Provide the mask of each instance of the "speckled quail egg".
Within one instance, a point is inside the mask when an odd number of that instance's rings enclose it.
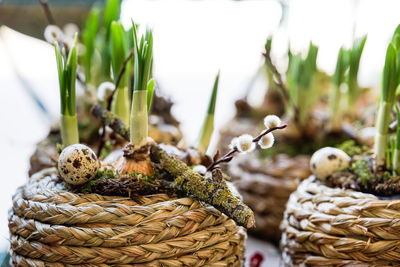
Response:
[[[329,176],[335,172],[339,170],[348,166],[350,161],[350,157],[343,151],[339,149],[331,147],[325,147],[316,151],[312,156],[310,162],[310,166],[311,170],[315,176],[321,180],[325,180]]]
[[[93,179],[99,167],[99,163],[95,154],[92,149],[87,146],[80,144],[74,144],[65,148],[61,153],[58,160],[58,167],[59,173],[64,180],[69,184],[74,185],[80,185],[85,183]]]

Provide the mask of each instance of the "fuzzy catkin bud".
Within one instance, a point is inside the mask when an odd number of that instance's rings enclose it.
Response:
[[[267,115],[264,119],[264,124],[267,129],[277,127],[281,125],[281,120],[278,116],[274,115]]]
[[[265,149],[271,148],[273,146],[274,142],[274,137],[272,133],[268,133],[261,138],[258,143],[260,147],[260,148]]]
[[[72,23],[66,23],[68,24],[64,25],[63,29],[64,35],[68,37],[73,39],[75,35],[75,34],[79,32],[79,28],[76,24]]]
[[[110,97],[112,93],[115,89],[115,85],[113,83],[109,82],[104,82],[100,84],[97,90],[97,96],[100,101],[105,101]]]
[[[253,142],[253,138],[252,136],[248,134],[244,134],[239,137],[237,143],[237,147],[240,152],[245,153],[253,151],[255,149],[255,145]]]
[[[229,143],[229,148],[232,150],[236,148],[238,144],[238,138],[236,137],[232,139],[230,145]]]
[[[58,26],[54,25],[47,25],[44,32],[44,37],[46,41],[52,44],[53,44],[58,41],[62,41],[63,39],[63,33],[61,29]]]

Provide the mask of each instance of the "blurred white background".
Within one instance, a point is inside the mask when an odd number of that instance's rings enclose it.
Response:
[[[173,111],[180,121],[188,143],[192,143],[196,138],[205,113],[214,78],[218,70],[221,70],[220,88],[218,97],[216,113],[216,129],[222,127],[234,114],[234,100],[244,95],[247,86],[262,63],[261,55],[266,37],[277,30],[281,16],[281,5],[276,1],[262,1],[250,0],[246,1],[210,0],[199,1],[177,0],[127,0],[123,2],[121,19],[127,26],[132,18],[141,25],[148,25],[154,29],[155,42],[154,75],[163,93],[171,97],[176,104]],[[21,185],[27,178],[28,160],[36,142],[45,137],[52,118],[57,117],[59,107],[58,86],[53,47],[44,42],[22,35],[3,26],[0,30],[0,149],[1,185],[0,189],[0,251],[6,248],[8,235],[7,224],[7,211],[11,205],[11,197],[17,186]],[[278,54],[285,50],[287,39],[290,38],[291,46],[297,51],[307,48],[310,40],[321,47],[318,59],[318,65],[329,73],[333,72],[339,46],[350,44],[353,38],[369,33],[360,67],[360,84],[379,87],[386,46],[395,28],[400,21],[398,14],[400,7],[400,1],[299,0],[287,2],[289,6],[288,20],[279,31],[277,35],[281,43],[275,45],[273,49]],[[261,77],[256,83],[251,98],[255,103],[260,100],[266,86],[264,81]],[[42,100],[51,116],[44,115],[31,99],[28,90],[33,90]],[[276,261],[269,261],[268,266],[274,266]],[[261,243],[253,243],[256,248]]]

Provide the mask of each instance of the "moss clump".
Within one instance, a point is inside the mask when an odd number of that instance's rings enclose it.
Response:
[[[154,175],[150,175],[152,176],[142,174],[137,172],[133,172],[126,174],[121,177],[124,178],[131,178],[136,180],[140,180],[146,183],[155,184],[156,184],[156,176]]]
[[[88,182],[84,188],[82,188],[81,192],[86,194],[88,193],[92,193],[93,191],[93,187],[97,186],[98,182],[95,180],[91,180],[93,181]]]
[[[349,170],[357,176],[360,180],[365,189],[366,188],[368,184],[368,181],[372,180],[374,177],[374,175],[367,161],[363,159],[361,159],[354,162],[350,165]]]
[[[363,145],[364,146],[357,145],[355,141],[353,140],[348,140],[344,142],[337,146],[336,146],[337,148],[342,150],[348,154],[351,157],[358,155],[361,155],[366,153],[370,150],[367,146]]]
[[[108,179],[113,178],[119,178],[120,176],[118,172],[112,169],[107,169],[105,170],[101,170],[97,171],[96,176],[95,174],[95,179],[104,178]]]

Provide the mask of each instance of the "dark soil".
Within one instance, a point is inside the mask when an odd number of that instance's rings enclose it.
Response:
[[[387,197],[400,194],[400,176],[394,175],[389,171],[381,168],[374,173],[373,164],[374,162],[372,156],[361,156],[353,158],[351,165],[348,169],[338,172],[327,178],[326,185],[345,189],[350,189],[362,192],[369,193],[379,196]]]

